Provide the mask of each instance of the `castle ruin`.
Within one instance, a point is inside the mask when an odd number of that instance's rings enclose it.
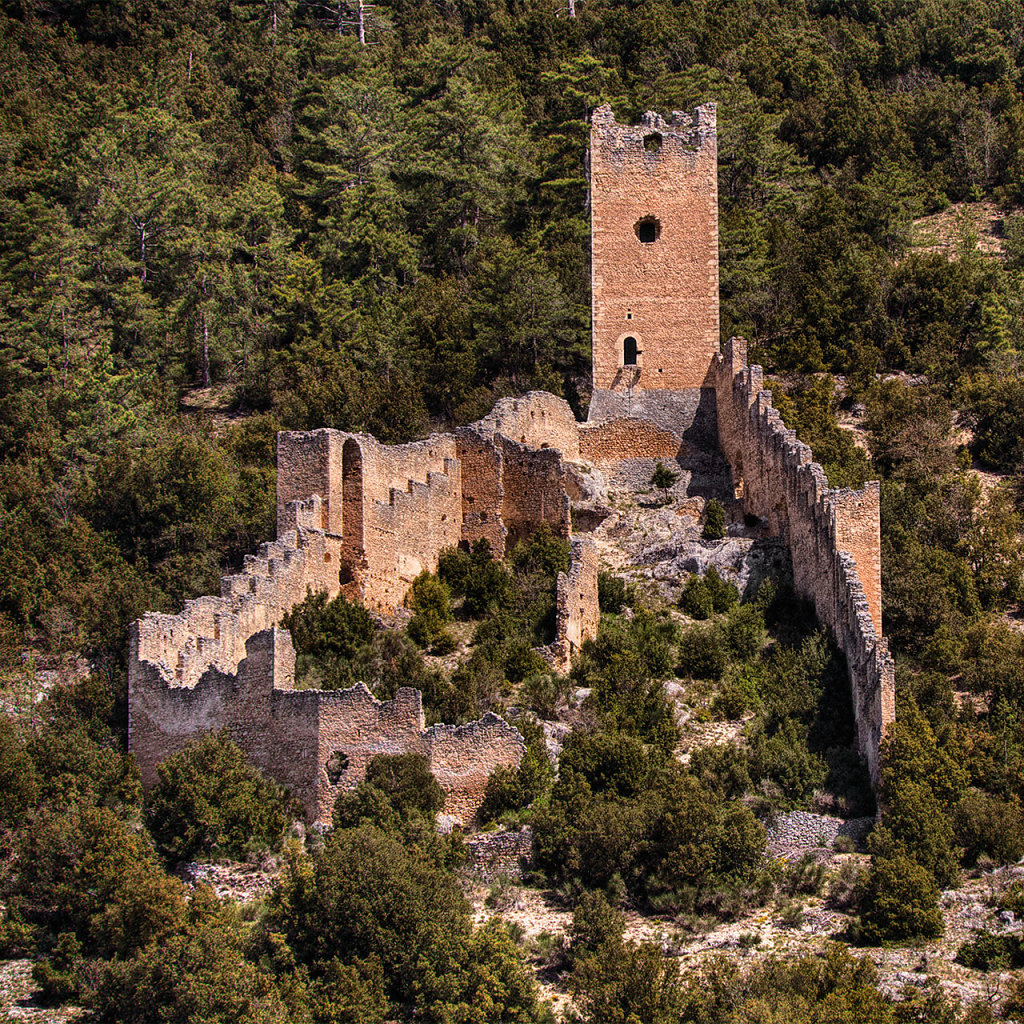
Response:
[[[479,809],[488,776],[496,767],[518,765],[525,748],[519,732],[493,713],[470,725],[425,727],[419,691],[400,690],[391,701],[379,702],[361,685],[345,691],[295,690],[293,646],[280,618],[313,591],[347,595],[384,614],[400,606],[419,572],[436,569],[441,550],[485,538],[498,558],[545,523],[555,535],[571,539],[571,569],[558,577],[556,640],[541,651],[557,671],[566,671],[577,648],[597,631],[597,552],[591,540],[572,536],[573,464],[606,464],[637,457],[675,459],[686,445],[721,446],[745,513],[785,540],[793,557],[795,587],[832,631],[847,659],[861,754],[877,782],[880,738],[894,717],[893,663],[881,631],[879,484],[856,491],[830,489],[823,471],[774,410],[759,366],[748,366],[742,338],[719,346],[715,106],[710,104],[667,120],[648,112],[639,126],[617,125],[609,106],[596,111],[592,120],[591,179],[593,226],[593,394],[587,423],[578,423],[566,401],[540,391],[499,402],[490,415],[470,426],[413,443],[388,446],[367,435],[324,429],[278,435],[277,538],[247,558],[241,574],[223,577],[220,595],[189,601],[179,615],[149,613],[130,630],[129,739],[147,786],[155,782],[158,763],[207,730],[225,727],[255,765],[294,791],[313,821],[328,821],[337,792],[357,783],[374,753],[423,752],[446,794],[445,812],[468,824]]]

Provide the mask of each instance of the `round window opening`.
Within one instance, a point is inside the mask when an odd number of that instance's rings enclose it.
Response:
[[[651,152],[656,152],[661,149],[662,141],[662,136],[657,133],[652,133],[644,137],[643,144],[646,151]]]
[[[635,226],[635,232],[638,239],[643,243],[649,244],[654,242],[660,237],[660,223],[656,218],[648,217],[637,222]]]

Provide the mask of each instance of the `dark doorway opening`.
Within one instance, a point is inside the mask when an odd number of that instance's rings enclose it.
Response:
[[[638,343],[636,338],[628,335],[624,340],[624,352],[623,363],[627,366],[633,366],[637,365],[638,359]]]

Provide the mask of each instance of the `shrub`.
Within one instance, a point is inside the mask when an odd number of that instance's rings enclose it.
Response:
[[[436,815],[444,805],[445,795],[431,771],[426,757],[418,753],[406,753],[397,755],[378,754],[371,758],[367,764],[365,775],[354,790],[340,792],[336,800],[333,812],[333,823],[336,828],[356,827],[363,820],[388,827],[414,819],[424,820],[432,826]]]
[[[740,670],[731,672],[725,679],[720,689],[716,694],[711,705],[712,712],[730,720],[740,719],[744,714],[753,709],[759,704],[757,681],[754,674]]]
[[[131,959],[114,961],[102,967],[97,986],[89,999],[99,1021],[145,1024],[157,1020],[171,1024],[190,1024],[195,1021],[230,1021],[234,1024],[285,1024],[290,1019],[271,978],[246,960],[228,911],[209,890],[199,890],[191,902],[187,927],[164,942],[148,946]]]
[[[734,584],[722,578],[716,567],[712,564],[706,571],[704,578],[705,584],[711,597],[712,606],[715,613],[724,613],[738,603],[739,599],[738,590]]]
[[[328,689],[349,687],[359,681],[352,660],[374,641],[376,630],[374,620],[363,606],[340,595],[330,601],[323,591],[310,595],[282,618],[282,626],[290,631],[296,651],[296,681],[298,685],[313,685]]]
[[[37,802],[39,791],[34,764],[16,732],[13,720],[5,716],[0,719],[0,794],[4,795],[0,803],[0,829],[12,828],[21,823],[25,814]]]
[[[719,680],[724,673],[727,660],[725,646],[721,630],[714,626],[692,626],[683,633],[680,644],[679,675],[699,679]]]
[[[976,931],[972,938],[960,945],[955,958],[956,962],[974,970],[985,971],[1014,969],[1024,965],[1024,945],[1019,935],[1002,935],[984,931]]]
[[[584,892],[575,908],[569,933],[569,959],[574,963],[597,953],[605,946],[621,941],[625,927],[625,917],[621,911],[611,905],[603,892]]]
[[[947,814],[927,783],[904,781],[890,792],[890,802],[881,826],[874,831],[870,839],[872,851],[889,857],[895,853],[903,854],[927,869],[941,886],[950,886],[956,883],[959,873],[958,865],[959,853],[954,846],[952,825]]]
[[[964,849],[964,862],[970,865],[975,864],[982,855],[986,855],[1001,863],[1018,861],[1024,852],[1024,820],[1019,803],[1015,800],[1009,802],[974,789],[963,796],[954,809],[953,820],[953,829],[956,840]]]
[[[758,732],[751,741],[750,756],[751,776],[757,781],[769,779],[779,787],[790,805],[805,802],[825,781],[827,770],[823,759],[810,751],[807,745],[806,733],[793,719],[786,719],[778,730],[772,734],[762,731]]]
[[[886,942],[917,938],[933,938],[942,934],[942,917],[938,907],[938,889],[932,874],[901,853],[889,858],[876,858],[866,881],[864,896],[861,902],[861,914],[856,934],[864,943],[876,945]]]
[[[627,603],[627,591],[625,582],[619,577],[609,571],[599,571],[598,576],[598,598],[600,611],[610,613],[618,613]]]
[[[15,847],[15,884],[7,895],[7,916],[30,925],[39,951],[54,951],[53,972],[67,976],[75,940],[93,957],[130,956],[137,948],[165,937],[180,925],[186,905],[183,884],[166,875],[158,863],[146,836],[130,828],[108,809],[87,807],[61,811],[41,810],[20,830]],[[48,983],[59,984],[55,975]]]
[[[415,613],[409,623],[408,630],[410,637],[423,648],[430,649],[439,654],[451,653],[457,642],[446,627],[453,619],[450,604],[450,594],[446,585],[434,574],[424,570],[414,579],[409,597],[409,604]]]
[[[173,862],[211,855],[242,857],[253,848],[276,846],[296,810],[281,788],[248,763],[243,752],[223,730],[202,737],[162,762],[157,769],[159,781],[146,798],[144,815],[160,851]]]
[[[746,752],[734,742],[714,746],[700,747],[692,752],[690,763],[690,768],[704,787],[725,799],[741,798],[751,785]]]
[[[711,593],[703,577],[695,574],[690,576],[685,585],[679,599],[680,606],[686,614],[695,619],[706,620],[714,614],[714,601]]]
[[[759,653],[766,640],[766,629],[763,614],[756,606],[749,604],[741,606],[734,606],[729,611],[723,627],[725,640],[732,654],[738,658],[747,659],[752,658]]]
[[[722,539],[726,534],[725,513],[724,506],[716,499],[710,499],[705,506],[705,520],[702,532],[702,537],[707,540],[715,540]]]

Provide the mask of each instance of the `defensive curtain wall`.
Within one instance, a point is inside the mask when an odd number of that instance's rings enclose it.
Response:
[[[785,425],[772,404],[771,392],[763,388],[763,368],[747,365],[746,341],[733,337],[714,361],[713,374],[716,386],[720,444],[730,464],[737,491],[746,512],[760,517],[774,534],[785,538],[792,556],[795,588],[800,595],[813,601],[819,618],[831,629],[847,661],[860,750],[877,785],[879,770],[879,746],[887,725],[895,720],[894,664],[882,632],[882,602],[880,544],[880,487],[873,481],[860,490],[832,489],[821,466],[812,461],[812,452]]]
[[[380,703],[362,685],[342,692],[294,689],[294,652],[288,632],[277,627],[283,615],[313,591],[347,595],[386,613],[401,605],[418,573],[435,569],[442,549],[486,538],[498,557],[545,522],[557,536],[569,537],[571,475],[560,447],[579,460],[580,433],[567,403],[543,392],[499,403],[489,418],[455,433],[390,447],[369,436],[326,430],[278,435],[277,539],[246,558],[242,573],[222,578],[220,595],[189,601],[178,615],[150,613],[131,627],[129,676],[130,738],[146,786],[156,782],[156,765],[202,733],[224,727],[257,766],[293,790],[313,820],[328,820],[337,790],[355,785],[374,753],[424,752],[447,797],[445,811],[465,823],[474,818],[488,778],[495,767],[517,765],[525,748],[518,732],[494,714],[468,726],[425,728],[419,692],[401,690],[394,700]],[[557,577],[556,640],[539,651],[562,672],[584,639],[597,635],[597,552],[590,539],[572,539],[569,571]]]
[[[719,354],[715,107],[711,104],[666,120],[648,112],[639,126],[618,125],[607,106],[594,113],[591,141],[594,390],[587,424],[577,423],[567,403],[541,391],[499,402],[489,416],[468,427],[407,445],[386,446],[369,436],[326,429],[278,436],[277,539],[247,558],[242,573],[222,579],[221,595],[187,602],[180,615],[148,614],[132,626],[129,673],[130,740],[147,786],[156,781],[156,764],[208,729],[226,728],[256,765],[295,791],[313,820],[327,820],[338,789],[356,785],[373,753],[423,751],[447,795],[446,811],[467,823],[477,811],[491,770],[520,762],[525,745],[516,730],[492,714],[469,726],[424,728],[419,693],[408,690],[381,704],[361,685],[346,691],[294,690],[294,651],[279,619],[311,591],[341,592],[385,613],[401,604],[419,571],[435,568],[443,548],[487,539],[498,557],[545,522],[557,536],[569,537],[574,462],[602,464],[632,457],[674,459],[690,445],[721,445],[745,508],[788,542],[797,588],[833,632],[847,659],[861,752],[877,782],[879,743],[894,715],[893,664],[881,632],[879,489],[874,483],[859,491],[836,490],[772,407],[760,367],[746,365],[746,344],[735,338]],[[592,541],[573,539],[570,570],[558,577],[556,641],[541,651],[560,672],[597,625],[597,555]]]

